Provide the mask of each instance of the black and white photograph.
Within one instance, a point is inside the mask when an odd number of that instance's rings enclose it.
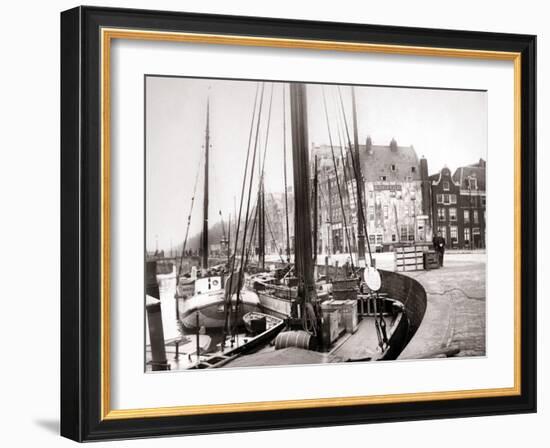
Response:
[[[411,86],[349,85],[148,75],[144,77],[145,113],[145,298],[145,371],[256,367],[486,356],[487,154],[487,91],[478,90],[422,88]]]

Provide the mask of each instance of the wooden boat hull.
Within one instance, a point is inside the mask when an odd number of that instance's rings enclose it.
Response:
[[[192,333],[202,329],[207,330],[223,330],[225,323],[225,292],[222,290],[209,293],[196,295],[184,301],[180,315],[180,319],[185,331]],[[258,297],[253,291],[243,290],[240,295],[239,310],[236,325],[242,325],[242,319],[245,314],[260,310],[260,305]],[[232,307],[236,306],[237,297],[235,293],[232,298],[231,303]]]
[[[286,327],[285,320],[268,315],[264,315],[268,321],[268,326],[264,332],[250,338],[244,343],[223,352],[215,353],[202,359],[190,368],[193,369],[203,369],[218,368],[226,366],[239,357],[255,352],[268,344]],[[263,313],[251,312],[257,315]]]
[[[379,270],[382,282],[382,287],[379,293],[385,293],[403,307],[403,315],[391,335],[389,341],[388,347],[381,356],[379,360],[394,360],[398,358],[401,353],[412,339],[416,333],[424,317],[427,306],[427,298],[426,291],[418,281],[410,277],[397,273],[383,270]]]

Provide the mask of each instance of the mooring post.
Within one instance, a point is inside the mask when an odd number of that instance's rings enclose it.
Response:
[[[197,362],[201,361],[200,360],[199,355],[200,357],[200,350],[199,331],[200,331],[199,324],[199,314],[197,310],[196,315],[196,348],[197,358]]]
[[[170,366],[167,362],[161,313],[161,307],[160,300],[156,300],[153,298],[148,299],[146,306],[146,311],[147,315],[152,359],[151,363],[153,371],[170,370]]]

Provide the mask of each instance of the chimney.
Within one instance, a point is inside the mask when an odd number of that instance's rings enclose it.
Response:
[[[372,140],[370,136],[367,136],[366,143],[366,151],[368,155],[372,155],[373,152],[372,147]]]
[[[393,150],[393,152],[397,151],[397,143],[395,139],[396,138],[392,138],[391,142],[390,143],[390,148],[392,152]]]
[[[428,169],[428,163],[426,158],[423,155],[420,160],[420,177],[421,181],[422,203],[422,211],[424,215],[431,215],[431,184],[429,180]]]
[[[428,180],[428,164],[427,160],[423,155],[420,160],[420,177],[422,181],[424,181]]]

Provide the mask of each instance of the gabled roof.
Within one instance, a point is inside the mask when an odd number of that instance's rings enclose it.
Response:
[[[360,145],[360,158],[362,171],[364,179],[371,182],[380,180],[381,176],[386,176],[386,181],[401,181],[412,180],[416,181],[421,180],[420,165],[419,159],[413,146],[398,146],[394,139],[389,145]]]
[[[451,174],[450,169],[446,166],[445,166],[438,172],[429,176],[429,180],[430,180],[432,185],[436,186],[440,184],[444,169],[445,171],[446,169],[449,173],[449,175],[448,175],[455,186],[459,186],[458,182],[457,182]]]
[[[477,190],[486,191],[486,164],[485,160],[481,159],[477,163],[457,168],[457,169],[453,175],[453,179],[460,184],[461,188],[468,189],[469,185],[468,179],[471,177],[475,177],[477,180]]]

